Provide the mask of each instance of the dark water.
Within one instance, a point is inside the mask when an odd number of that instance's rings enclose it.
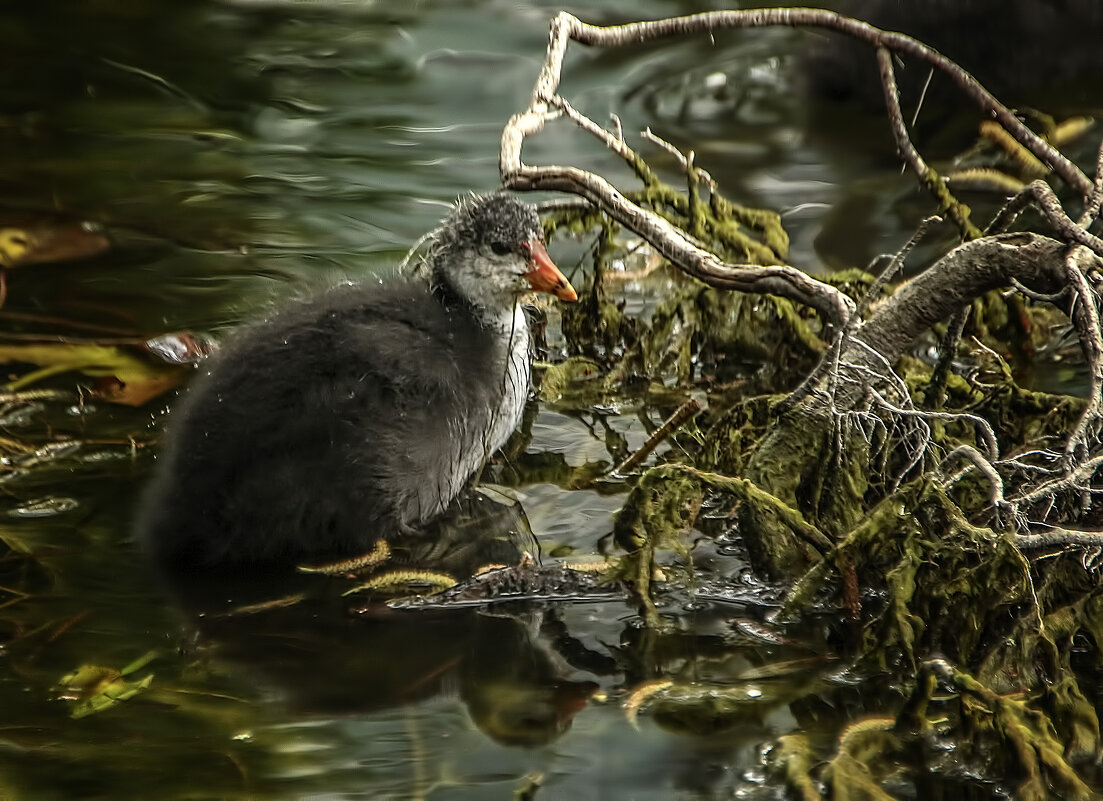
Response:
[[[42,384],[71,394],[0,412],[4,436],[33,447],[67,436],[82,443],[76,451],[26,469],[5,461],[0,509],[0,798],[507,798],[531,773],[543,776],[539,798],[692,800],[782,791],[763,785],[761,744],[802,726],[785,700],[828,668],[825,649],[756,637],[761,610],[727,602],[672,600],[666,611],[686,635],[649,647],[631,606],[615,601],[514,613],[348,617],[322,601],[241,621],[211,616],[187,625],[131,543],[130,515],[143,479],[155,465],[149,448],[172,402],[171,392],[136,408],[71,395],[76,373],[62,372]],[[496,186],[498,136],[508,115],[524,107],[543,53],[551,4],[306,2],[100,2],[9,9],[0,25],[0,208],[11,226],[91,220],[106,227],[114,247],[90,259],[13,268],[0,320],[5,337],[148,337],[184,329],[217,336],[279,302],[343,281],[367,280],[390,269],[458,194]],[[793,55],[807,43],[786,29],[615,52],[573,51],[563,86],[573,102],[598,120],[615,111],[629,133],[649,125],[672,142],[692,144],[701,163],[740,201],[785,210],[794,263],[815,271],[857,262],[898,245],[927,208],[894,165],[884,125],[873,115],[813,124],[792,77]],[[593,555],[623,500],[622,490],[565,489],[567,468],[610,459],[602,424],[639,446],[661,413],[635,402],[596,410],[554,405],[537,410],[519,487],[528,521],[540,542]],[[745,696],[711,723],[658,714],[631,722],[620,704],[630,689],[660,677]],[[623,176],[614,159],[566,127],[556,127],[526,149],[528,159],[577,164]],[[122,676],[99,674],[110,695],[150,678],[133,698],[79,718],[80,702],[97,694],[61,688],[62,678],[85,664],[118,671],[145,656],[149,661]],[[208,600],[226,606],[297,589],[229,582],[207,586]],[[634,6],[630,19],[688,13],[704,6],[650,1]],[[618,3],[575,6],[584,19],[611,22],[630,18]],[[806,669],[763,679],[754,666],[804,658]],[[558,242],[551,250],[568,269],[583,258],[584,243]],[[702,547],[716,569],[738,575],[739,561]],[[655,289],[628,289],[636,306],[653,300]],[[79,380],[91,384],[98,373],[86,354]],[[860,236],[839,234],[838,219],[859,223]],[[31,368],[11,364],[13,379]]]

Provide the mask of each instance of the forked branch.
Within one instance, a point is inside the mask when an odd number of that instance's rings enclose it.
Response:
[[[821,368],[791,401],[825,402],[815,390],[831,379],[829,402],[832,412],[844,414],[869,402],[868,386],[891,379],[891,365],[923,331],[969,307],[974,300],[990,290],[1013,286],[1035,299],[1064,305],[1079,335],[1092,380],[1092,396],[1087,409],[1068,438],[1062,474],[1038,488],[1031,480],[1008,500],[1017,509],[1059,491],[1084,489],[1089,478],[1084,466],[1094,464],[1103,409],[1103,346],[1093,277],[1103,253],[1103,240],[1088,231],[1103,205],[1103,148],[1094,182],[1049,143],[1026,126],[961,67],[919,41],[823,9],[781,8],[715,12],[608,27],[591,26],[564,11],[553,20],[546,56],[527,108],[511,118],[502,133],[500,171],[504,186],[521,190],[555,190],[581,197],[636,234],[683,271],[717,288],[776,295],[815,308],[835,327],[836,339]],[[588,46],[617,47],[677,36],[777,25],[826,28],[870,44],[881,77],[892,134],[901,157],[931,191],[967,240],[877,306],[857,306],[840,291],[789,265],[730,264],[717,257],[691,235],[658,214],[635,203],[604,178],[574,166],[529,166],[522,161],[523,141],[562,115],[630,163],[646,183],[649,172],[625,140],[619,124],[612,133],[576,110],[558,94],[564,60],[571,40]],[[1037,180],[1014,199],[982,234],[913,144],[899,106],[893,60],[897,54],[912,57],[947,75],[970,100],[1079,195],[1083,209],[1077,221],[1070,217],[1047,185]],[[1053,226],[1061,240],[1033,233],[1002,233],[1028,204],[1037,207]],[[715,191],[693,163],[692,155],[678,155],[692,187],[699,180]],[[975,453],[987,466],[996,455]],[[660,138],[644,136],[669,149]]]

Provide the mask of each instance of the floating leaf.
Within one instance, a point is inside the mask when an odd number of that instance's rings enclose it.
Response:
[[[92,385],[92,394],[108,402],[135,407],[140,406],[174,388],[180,383],[185,373],[179,370],[164,370],[159,374],[143,380],[133,380],[125,382],[113,376],[97,378]]]
[[[75,499],[66,497],[50,497],[29,502],[8,511],[9,516],[20,518],[38,518],[54,516],[76,508],[79,504]]]
[[[90,258],[109,249],[112,243],[100,226],[94,223],[75,221],[59,221],[54,219],[21,217],[0,219],[0,266],[9,268],[30,264],[52,263]]]
[[[121,672],[110,668],[92,665],[82,665],[77,671],[64,677],[61,681],[62,699],[76,702],[70,714],[73,719],[79,719],[105,710],[119,703],[130,699],[149,687],[153,679],[152,673],[136,681],[127,681]]]
[[[61,679],[59,685],[61,700],[76,702],[71,713],[72,718],[77,719],[103,711],[142,692],[152,684],[153,673],[135,681],[128,681],[126,677],[147,665],[157,657],[157,651],[149,651],[120,670],[96,665],[83,665]]]
[[[162,335],[147,341],[113,343],[60,341],[0,343],[0,363],[30,364],[39,367],[9,383],[6,389],[17,390],[57,374],[75,371],[95,379],[92,388],[95,395],[111,402],[134,406],[138,406],[178,385],[187,373],[186,366],[212,350],[208,342],[187,332]]]

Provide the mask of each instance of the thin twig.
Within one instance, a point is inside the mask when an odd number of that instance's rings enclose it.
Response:
[[[670,436],[689,419],[696,415],[701,409],[699,402],[691,398],[677,408],[647,440],[640,448],[626,458],[610,472],[608,476],[622,476],[626,475],[643,462],[655,449],[659,445]]]
[[[963,412],[956,413],[905,409],[897,407],[888,402],[875,390],[871,390],[871,394],[879,406],[894,414],[928,420],[940,420],[948,422],[967,422],[973,424],[977,429],[984,444],[988,459],[994,460],[999,457],[998,446],[995,434],[990,424],[981,417]]]
[[[1040,180],[1036,180],[1027,185],[1020,193],[1007,202],[985,230],[986,235],[1009,230],[1015,219],[1029,206],[1035,207],[1057,231],[1063,235],[1068,241],[1083,245],[1103,258],[1103,240],[1088,232],[1086,228],[1068,217],[1055,194],[1048,184]]]
[[[692,166],[701,181],[704,181],[711,191],[716,191],[719,186],[708,171],[691,164],[689,159],[678,150],[674,145],[657,135],[648,127],[641,133],[642,137],[656,145],[671,155],[685,172],[689,172]]]
[[[1082,449],[1087,452],[1088,438],[1098,431],[1099,421],[1103,413],[1103,342],[1096,295],[1088,283],[1078,263],[1088,254],[1086,248],[1074,247],[1066,258],[1069,287],[1078,295],[1079,300],[1071,314],[1089,370],[1091,384],[1088,402],[1066,444],[1066,453],[1071,458]]]
[[[875,50],[891,129],[899,154],[925,185],[938,197],[941,204],[967,239],[975,239],[981,237],[981,232],[969,219],[968,208],[956,200],[937,173],[928,165],[916,149],[909,136],[901,109],[892,56],[887,47],[881,46]]]
[[[1078,530],[1059,527],[1055,527],[1044,532],[1034,534],[1020,535],[1015,538],[1015,544],[1022,550],[1033,550],[1056,546],[1074,545],[1088,547],[1103,547],[1103,532]]]
[[[1098,217],[1103,206],[1103,141],[1101,141],[1097,157],[1094,184],[1091,192],[1085,202],[1085,207],[1077,224],[1086,228]]]
[[[946,465],[958,458],[964,458],[971,462],[973,466],[983,474],[988,481],[990,486],[989,502],[998,509],[1006,506],[1004,495],[1004,484],[1002,479],[991,462],[971,446],[963,445],[954,449],[944,458],[940,467],[944,470]],[[948,487],[956,482],[957,476],[944,482],[944,486]]]
[[[1012,275],[1010,282],[1016,291],[1033,300],[1052,304],[1056,305],[1071,294],[1071,289],[1067,285],[1057,292],[1051,293],[1044,293],[1033,290],[1023,284]]]
[[[1051,498],[1063,490],[1084,486],[1092,478],[1096,471],[1103,463],[1103,456],[1096,456],[1077,465],[1075,469],[1061,477],[1032,488],[1028,488],[1008,500],[1016,506],[1023,506],[1032,504],[1044,499]]]
[[[971,312],[971,306],[965,306],[954,313],[948,322],[945,333],[939,344],[939,357],[927,387],[926,398],[926,404],[937,411],[944,405],[946,385],[962,334]]]
[[[871,284],[856,307],[855,311],[811,373],[783,400],[774,406],[773,414],[782,415],[791,409],[817,387],[824,376],[830,374],[828,393],[833,398],[838,380],[841,354],[868,309],[879,297],[882,289],[900,269],[907,255],[925,234],[932,223],[941,220],[936,215],[923,220],[909,239],[896,253]]]

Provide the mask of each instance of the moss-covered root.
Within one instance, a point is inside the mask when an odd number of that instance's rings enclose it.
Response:
[[[780,737],[769,755],[769,770],[774,778],[784,782],[789,792],[789,797],[803,801],[821,801],[821,796],[810,776],[810,772],[814,761],[811,745],[805,735],[793,734]]]
[[[817,760],[806,737],[802,735],[788,735],[780,738],[770,755],[769,770],[776,779],[784,782],[792,797],[804,801],[817,801],[824,797],[840,801],[892,801],[893,796],[881,788],[878,777],[892,770],[901,747],[896,732],[896,720],[878,717],[859,720],[849,725],[840,733],[836,753],[818,770],[825,794],[821,793],[810,775]]]
[[[694,525],[705,495],[699,483],[683,473],[666,467],[656,467],[643,473],[615,520],[614,535],[616,543],[628,553],[620,564],[616,577],[631,584],[638,598],[644,619],[649,627],[657,627],[660,621],[651,593],[651,578],[658,569],[656,554],[660,549],[668,549],[682,554],[688,564],[688,545],[681,535]]]
[[[815,606],[816,599],[837,603],[845,602],[845,571],[853,564],[859,587],[879,600],[866,620],[858,661],[870,670],[884,669],[896,657],[913,666],[926,654],[939,653],[960,664],[979,664],[992,647],[999,647],[1014,630],[1015,621],[1024,615],[1036,617],[1028,565],[1010,538],[970,525],[937,483],[918,479],[877,505],[867,519],[846,535],[831,554],[798,581],[786,601],[782,616],[799,617]],[[1052,642],[1043,637],[1033,640],[1030,650],[1002,662],[991,662],[1004,676],[985,675],[984,679],[1002,686],[1037,686],[1038,674],[1035,664],[1040,656],[1052,663]]]
[[[863,499],[869,484],[868,444],[860,433],[826,410],[799,406],[780,418],[760,444],[747,466],[747,478],[788,505],[799,510],[810,521],[832,536],[837,536],[853,528],[861,519],[864,507]]]
[[[954,743],[957,758],[952,764],[966,764],[1001,783],[1011,778],[1019,782],[1012,795],[1018,801],[1040,801],[1057,798],[1067,801],[1086,801],[1099,798],[1074,770],[1062,739],[1045,711],[1046,693],[1033,696],[999,694],[965,671],[958,670],[944,660],[931,660],[921,665],[915,690],[896,717],[868,717],[853,722],[840,732],[836,752],[817,773],[826,798],[850,801],[888,801],[893,797],[881,787],[883,780],[899,772],[902,757],[909,750],[922,747],[937,726],[940,741]],[[811,776],[816,760],[813,750],[803,734],[780,738],[771,755],[769,768],[774,776],[785,783],[793,797],[805,801],[821,797]],[[957,714],[946,718],[940,709],[937,723],[931,720],[927,711],[936,692],[945,699],[946,687],[953,693],[949,700],[957,705]]]
[[[1060,680],[1046,687],[1039,699],[1039,704],[1053,723],[1060,741],[1064,744],[1064,757],[1071,762],[1094,760],[1101,754],[1100,726],[1095,707],[1084,695],[1071,672]]]
[[[1044,801],[1055,798],[1071,801],[1086,801],[1099,798],[1076,773],[1066,758],[1065,747],[1050,718],[1038,707],[1037,698],[1032,696],[999,694],[966,672],[955,668],[943,660],[933,660],[923,665],[923,673],[934,673],[957,693],[960,736],[956,739],[963,758],[977,764],[985,764],[992,776],[1016,776],[1020,779],[1013,796],[1019,801]],[[929,692],[930,683],[921,682],[917,692]]]
[[[823,780],[829,791],[829,796],[836,801],[893,801],[893,796],[882,789],[876,778],[878,764],[899,751],[900,745],[893,731],[895,720],[891,718],[867,718],[852,723],[843,730],[839,738],[837,751],[825,767],[823,773]]]
[[[739,501],[741,529],[748,548],[763,551],[755,561],[784,566],[773,571],[773,575],[788,575],[817,561],[833,544],[821,531],[806,522],[798,512],[747,480],[698,470],[687,465],[670,464],[655,467],[645,472],[617,516],[615,534],[617,543],[630,554],[629,561],[642,553],[653,554],[655,547],[685,551],[687,546],[680,535],[695,521],[706,490],[730,493]]]

